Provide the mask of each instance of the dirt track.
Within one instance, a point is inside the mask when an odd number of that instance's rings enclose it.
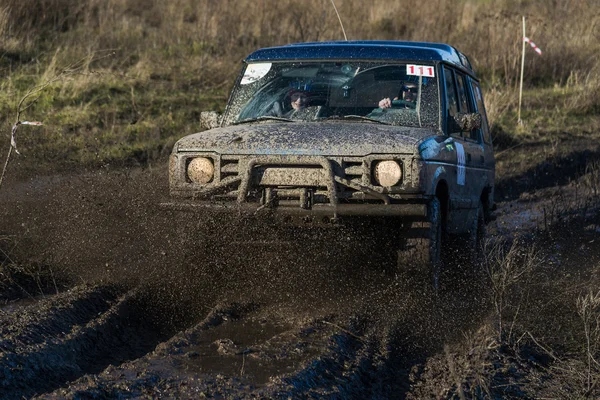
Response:
[[[518,364],[488,342],[489,333],[477,331],[492,311],[484,282],[464,273],[453,277],[452,289],[437,297],[425,286],[391,274],[381,250],[386,234],[372,235],[369,229],[304,229],[300,237],[265,221],[259,231],[253,218],[241,219],[208,214],[198,218],[166,211],[157,206],[166,191],[165,170],[156,170],[106,171],[7,183],[0,194],[2,230],[7,243],[15,244],[3,265],[14,259],[23,262],[20,278],[3,282],[0,307],[0,398],[42,397],[47,398],[213,397],[422,398],[459,396],[455,380],[459,373],[449,368],[453,345],[462,341],[466,332],[475,332],[470,356],[485,366],[491,360],[513,366]],[[532,233],[547,221],[538,214],[550,196],[500,203],[490,233],[504,237]],[[556,242],[564,251],[555,251],[553,262],[569,267],[584,259],[592,265],[597,258],[596,229],[583,231],[588,243],[585,252],[569,251],[572,242]],[[540,362],[519,365],[524,375],[543,364],[541,351],[530,349],[530,358]],[[499,387],[519,375],[486,374]],[[32,271],[41,271],[38,282],[29,278]],[[498,391],[515,397],[528,392]]]

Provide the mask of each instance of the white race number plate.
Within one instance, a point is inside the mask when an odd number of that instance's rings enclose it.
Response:
[[[428,77],[432,77],[432,79],[435,75],[435,68],[432,66],[416,65],[408,64],[407,67],[407,75],[421,76]]]

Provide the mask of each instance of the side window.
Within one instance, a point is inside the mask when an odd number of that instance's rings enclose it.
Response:
[[[478,82],[470,80],[471,85],[477,108],[477,112],[482,116],[482,127],[483,138],[485,143],[491,144],[491,139],[486,112],[484,105],[482,93]]]
[[[446,115],[448,130],[448,135],[461,135],[460,128],[453,118],[458,114],[458,100],[454,78],[453,70],[444,67],[444,73],[446,100]]]
[[[458,73],[456,73],[459,95],[460,109],[461,113],[472,113],[476,112],[473,102],[472,98],[469,93],[469,89],[467,85],[465,75]],[[478,142],[482,141],[480,140],[480,129],[474,129],[469,132],[466,132],[467,137]]]
[[[457,73],[456,75],[458,87],[458,96],[460,107],[460,112],[465,113],[473,112],[469,110],[467,96],[465,83],[465,79],[464,75]]]

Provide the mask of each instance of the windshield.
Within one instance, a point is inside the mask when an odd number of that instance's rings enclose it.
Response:
[[[225,120],[226,124],[246,123],[258,120],[293,122],[297,121],[312,122],[335,119],[342,119],[363,122],[375,122],[401,126],[439,128],[439,99],[435,65],[373,62],[320,62],[284,62],[247,64],[239,83],[234,89]]]

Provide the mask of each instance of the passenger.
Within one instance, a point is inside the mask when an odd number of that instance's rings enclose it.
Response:
[[[405,82],[401,88],[399,95],[392,100],[403,100],[410,104],[404,104],[399,108],[415,108],[418,92],[418,85],[414,82]],[[390,108],[393,106],[391,98],[383,98],[378,104],[380,109],[385,109]]]
[[[270,115],[285,118],[290,118],[307,107],[308,103],[308,98],[307,94],[303,91],[293,89],[295,90],[291,90],[287,97],[289,98],[289,106],[285,105],[284,104],[283,108],[280,102],[275,102],[270,110],[267,115]]]

